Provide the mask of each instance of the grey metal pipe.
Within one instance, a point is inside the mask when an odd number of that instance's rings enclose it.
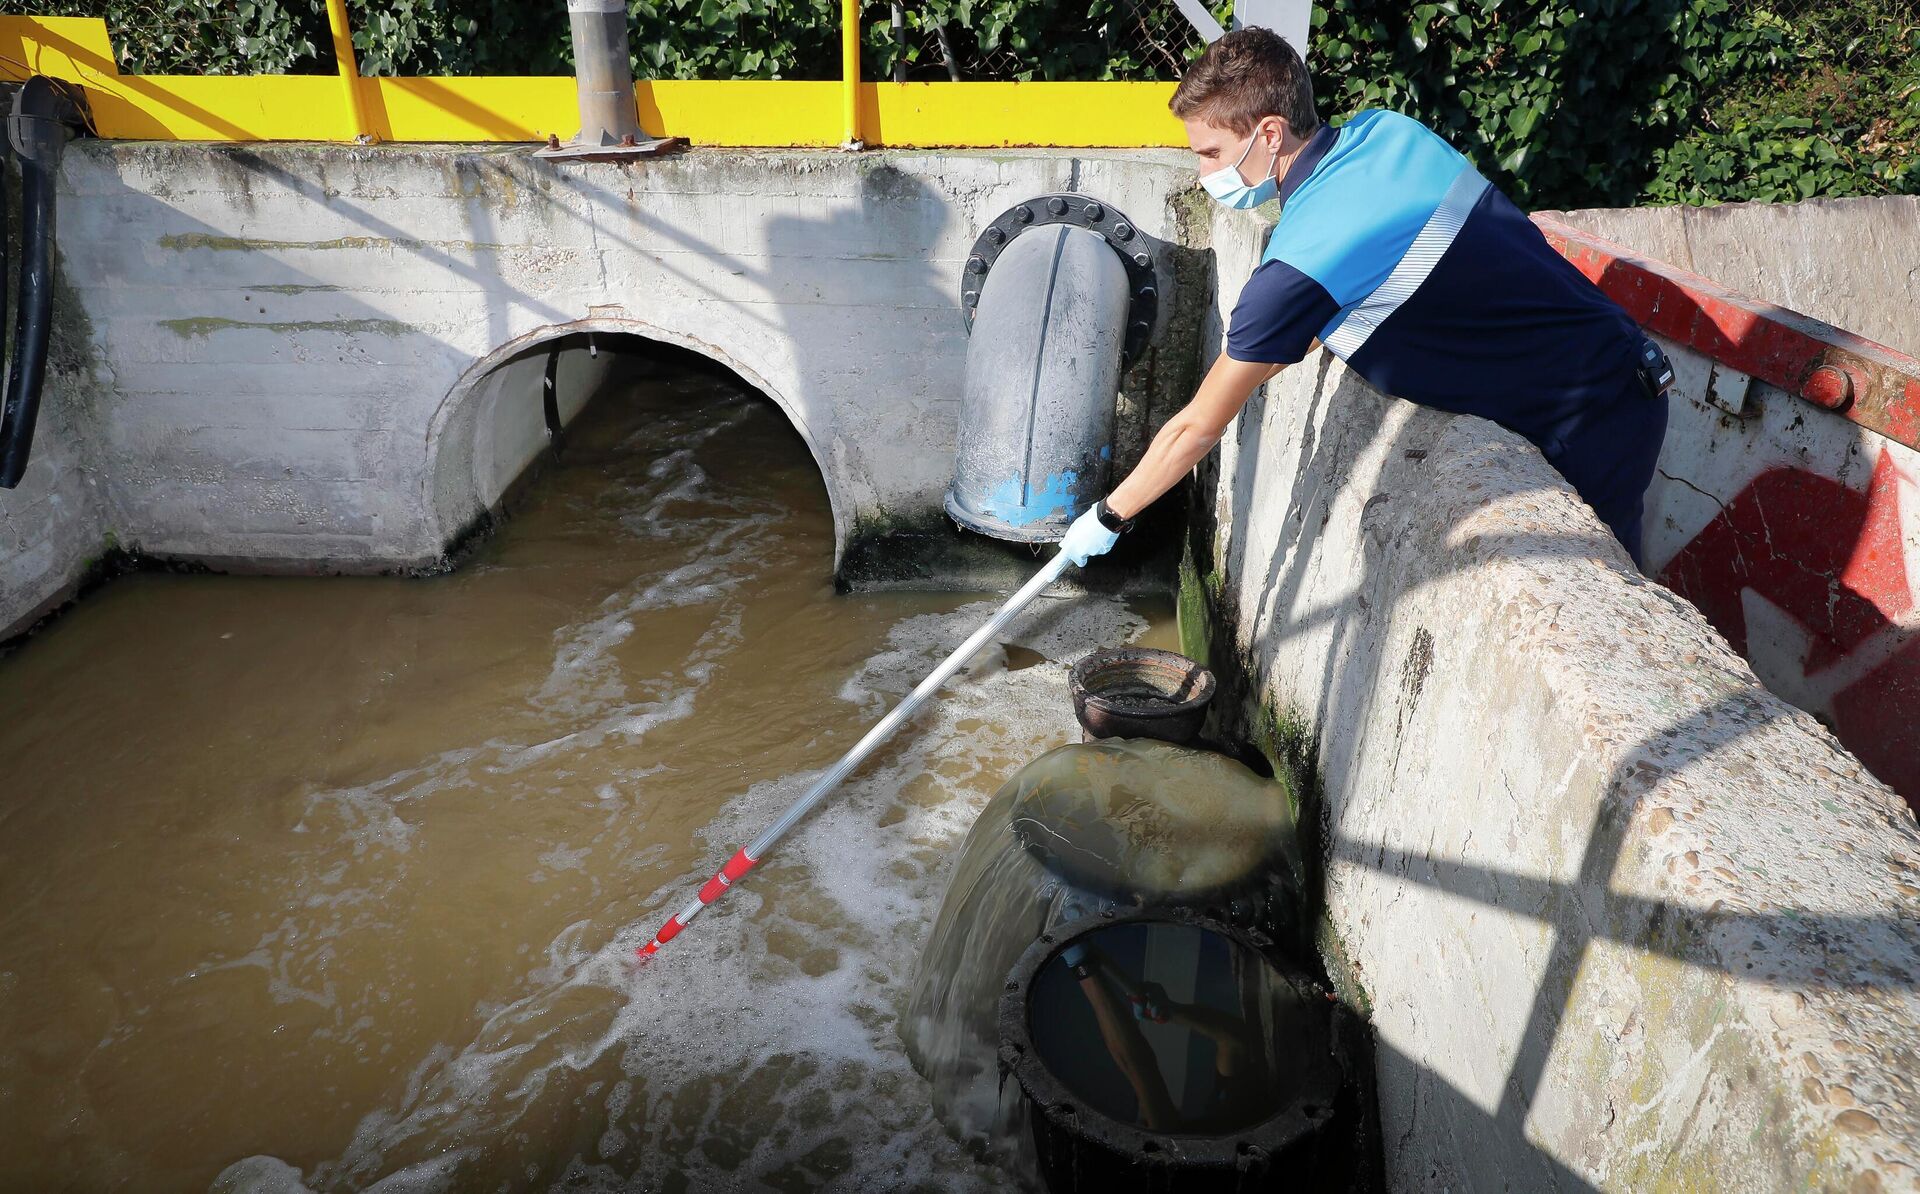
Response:
[[[633,144],[641,138],[627,31],[626,0],[567,0],[576,73],[581,128],[576,145],[620,146]]]
[[[979,291],[967,356],[955,477],[945,508],[961,525],[997,538],[1025,542],[1057,541],[1070,522],[1105,492],[1112,459],[1115,412],[1131,299],[1128,273],[1119,255],[1099,233],[1066,224],[1052,224],[1021,231],[999,254]]]

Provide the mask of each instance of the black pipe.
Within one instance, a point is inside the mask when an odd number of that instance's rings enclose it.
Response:
[[[10,139],[0,130],[0,363],[5,363],[5,331],[12,277],[11,225],[12,219],[12,165],[13,155]],[[4,390],[0,390],[0,428],[4,428]]]
[[[551,442],[557,444],[563,429],[557,405],[557,366],[561,349],[557,345],[549,351],[546,360],[543,381],[543,418]]]
[[[0,488],[16,488],[27,466],[43,387],[51,322],[55,187],[59,160],[74,113],[74,103],[54,81],[38,75],[22,84],[7,124],[7,138],[21,168],[21,254],[13,351],[7,373],[5,399],[0,408]]]

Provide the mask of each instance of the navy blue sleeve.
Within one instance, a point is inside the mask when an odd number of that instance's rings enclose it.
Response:
[[[1292,364],[1303,359],[1316,335],[1338,311],[1338,306],[1323,285],[1283,261],[1273,260],[1260,265],[1245,284],[1231,316],[1226,353],[1234,360],[1251,363]]]

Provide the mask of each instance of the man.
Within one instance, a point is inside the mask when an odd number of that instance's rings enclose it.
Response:
[[[1282,38],[1266,29],[1246,28],[1222,36],[1191,65],[1170,102],[1200,163],[1202,187],[1227,207],[1250,208],[1277,197],[1283,210],[1262,262],[1245,285],[1233,313],[1226,345],[1188,405],[1166,422],[1131,475],[1070,526],[1060,548],[1079,565],[1108,550],[1140,511],[1184,477],[1215,445],[1256,388],[1321,344],[1380,390],[1426,406],[1488,418],[1532,441],[1639,561],[1641,504],[1665,430],[1667,362],[1624,312],[1556,253],[1526,217],[1443,140],[1412,119],[1386,111],[1362,111],[1336,130],[1319,124],[1303,60]]]

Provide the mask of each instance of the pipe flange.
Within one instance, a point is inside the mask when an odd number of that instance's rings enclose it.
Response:
[[[1123,367],[1130,366],[1147,347],[1156,323],[1159,290],[1151,239],[1113,206],[1083,194],[1047,194],[1019,203],[992,220],[975,241],[964,266],[960,288],[963,315],[970,335],[984,281],[997,257],[1016,236],[1031,228],[1052,224],[1067,224],[1098,233],[1120,258],[1128,274],[1130,303],[1122,356]]]
[[[1243,1177],[1237,1187],[1268,1188],[1260,1178],[1285,1157],[1290,1165],[1315,1152],[1315,1143],[1335,1127],[1348,1078],[1334,1054],[1333,1003],[1320,986],[1276,949],[1271,939],[1257,931],[1173,909],[1087,916],[1049,929],[1025,951],[1008,974],[996,1015],[1002,1080],[1012,1078],[1028,1096],[1031,1114],[1045,1121],[1051,1130],[1164,1177],[1169,1165]],[[1289,1099],[1260,1120],[1213,1134],[1196,1134],[1192,1128],[1157,1131],[1114,1119],[1094,1108],[1057,1077],[1042,1058],[1028,1024],[1028,995],[1041,970],[1078,937],[1132,923],[1183,925],[1223,937],[1258,957],[1312,1005],[1326,1000],[1325,1036],[1314,1044],[1329,1049],[1322,1065],[1302,1068]],[[1139,1188],[1166,1188],[1170,1184],[1150,1176]],[[1289,1172],[1289,1186],[1304,1175]]]

